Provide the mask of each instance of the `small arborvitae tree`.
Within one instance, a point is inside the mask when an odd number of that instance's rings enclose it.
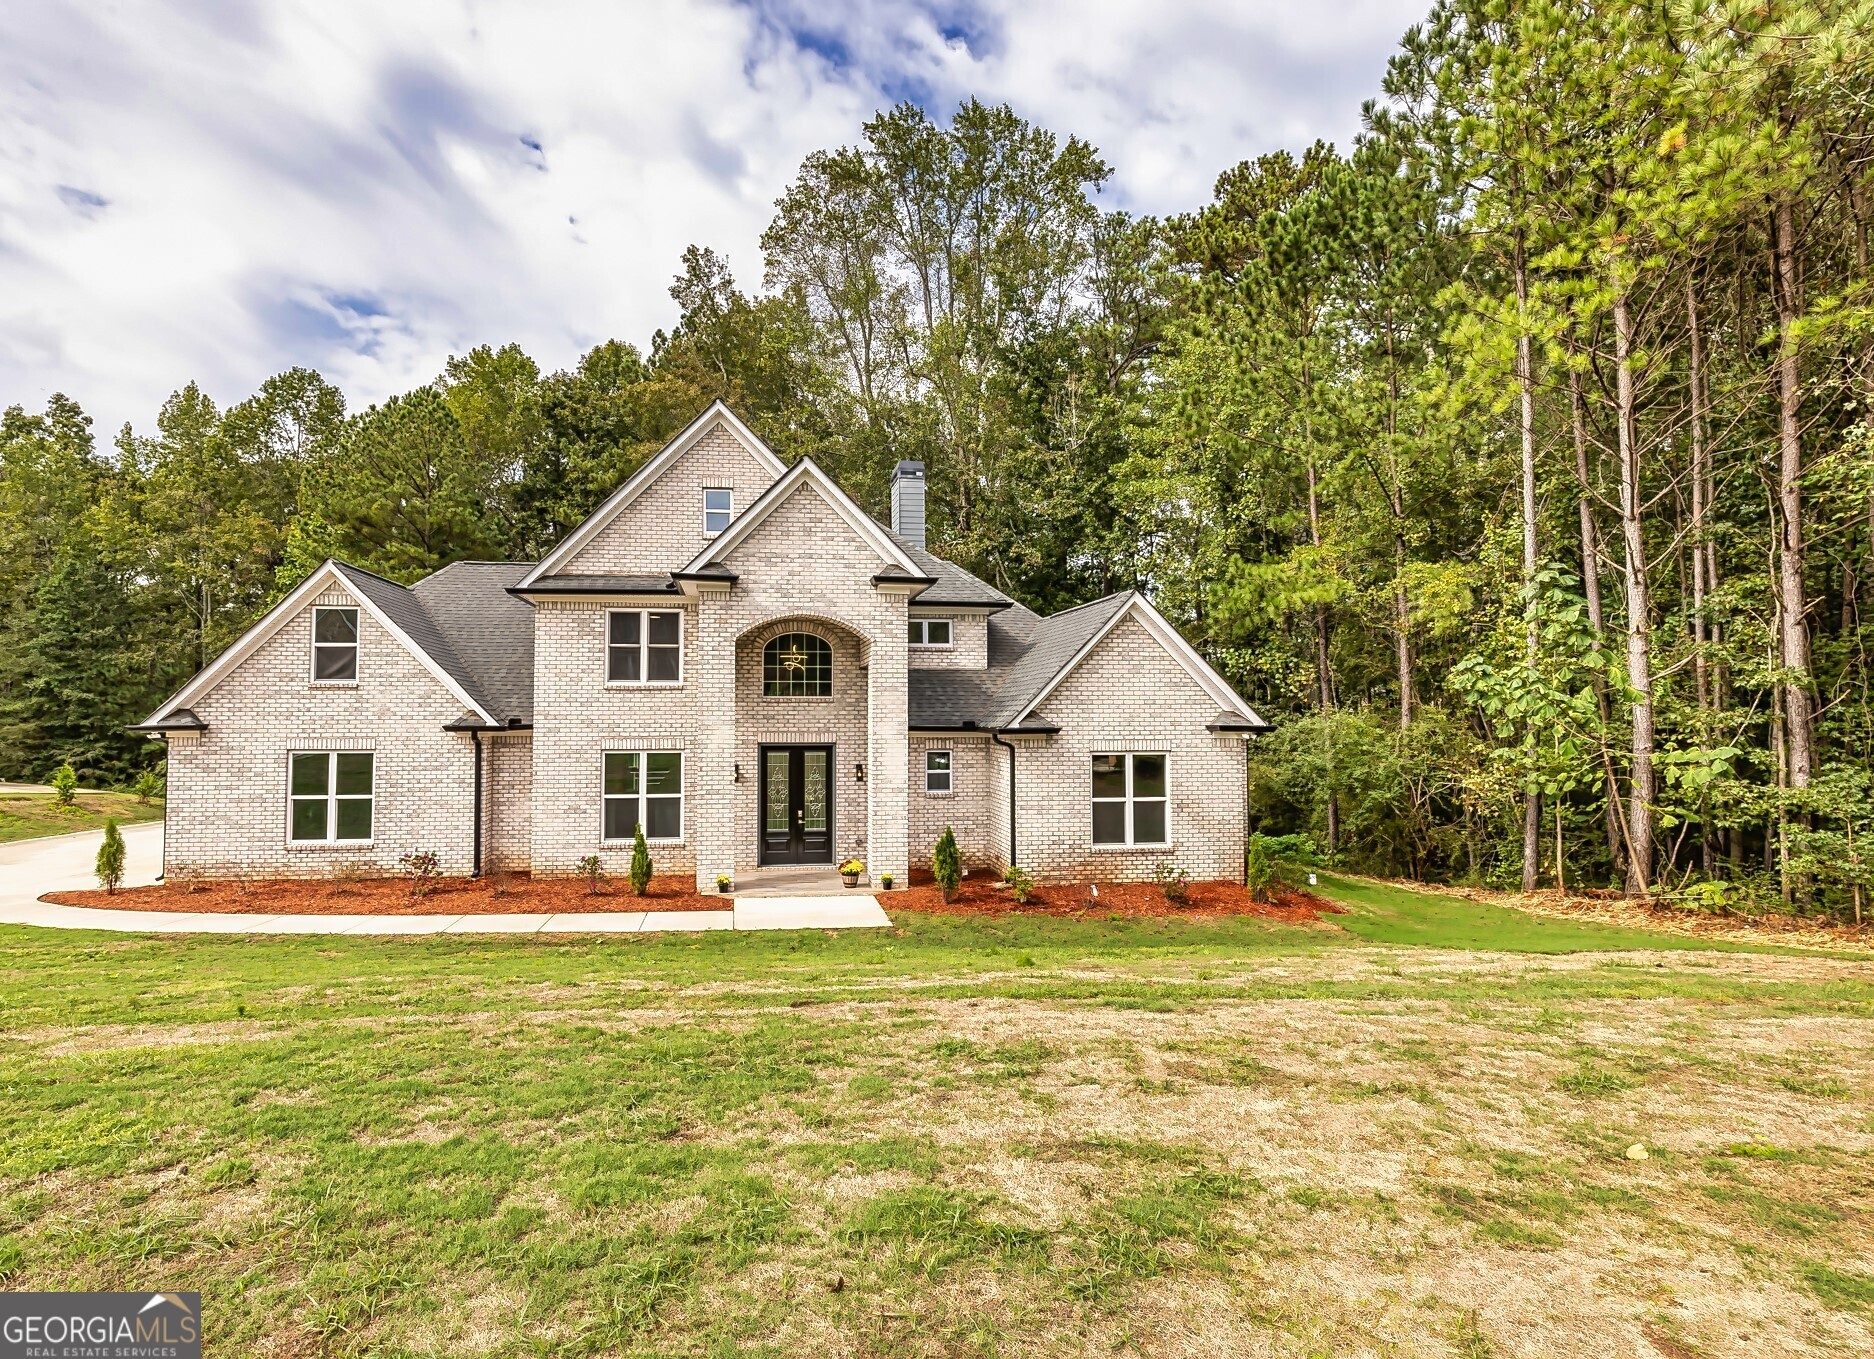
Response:
[[[1252,901],[1261,904],[1268,903],[1270,890],[1275,876],[1275,867],[1264,839],[1261,835],[1252,835],[1248,843],[1245,862],[1245,883]]]
[[[51,783],[57,795],[57,806],[66,807],[74,805],[78,782],[77,774],[70,762],[65,762],[55,771],[51,778]]]
[[[108,893],[114,893],[121,884],[125,875],[126,855],[126,846],[115,819],[106,822],[103,842],[97,856],[95,870],[100,883]]]
[[[635,894],[641,896],[645,894],[653,874],[653,866],[641,823],[636,829],[629,871],[629,881]]]
[[[961,870],[960,857],[952,828],[947,826],[934,847],[932,859],[934,879],[947,902],[957,891],[961,881]]]

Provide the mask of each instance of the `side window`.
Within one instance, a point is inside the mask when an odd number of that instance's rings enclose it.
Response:
[[[683,833],[683,803],[682,754],[678,752],[606,752],[603,757],[603,839],[607,841],[630,841],[641,824],[648,840],[681,840]]]
[[[1094,845],[1160,845],[1169,843],[1168,816],[1167,756],[1161,753],[1097,754],[1092,756],[1092,837]]]
[[[312,679],[315,683],[334,683],[355,682],[358,674],[358,609],[350,607],[321,607],[314,610],[314,633]]]
[[[726,530],[733,516],[733,490],[728,488],[704,488],[704,531],[706,536],[715,536]]]
[[[925,792],[930,793],[949,793],[953,791],[952,774],[952,752],[948,750],[931,750],[926,752]]]
[[[676,611],[612,610],[608,615],[606,679],[609,684],[680,683],[682,677],[681,654],[682,614]]]
[[[912,618],[909,623],[909,644],[915,646],[946,647],[952,645],[952,621],[946,618]]]
[[[315,752],[291,754],[289,780],[289,836],[295,842],[343,842],[369,841],[372,837],[374,814],[374,755],[368,752]]]

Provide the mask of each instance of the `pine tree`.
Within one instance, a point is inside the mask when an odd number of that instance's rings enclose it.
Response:
[[[946,902],[957,891],[961,881],[961,868],[959,851],[952,828],[947,826],[933,849],[933,876]]]
[[[115,819],[106,821],[103,840],[96,858],[95,871],[100,883],[108,893],[114,893],[121,884],[125,875],[126,857],[126,846]]]

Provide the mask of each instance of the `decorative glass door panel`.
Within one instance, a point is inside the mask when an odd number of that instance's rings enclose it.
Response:
[[[760,819],[762,830],[759,862],[763,864],[829,864],[833,862],[833,748],[828,746],[771,746],[761,750]]]

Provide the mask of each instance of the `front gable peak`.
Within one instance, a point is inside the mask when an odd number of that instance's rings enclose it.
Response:
[[[879,576],[901,579],[904,584],[927,586],[934,583],[877,522],[864,512],[811,458],[804,458],[785,473],[698,554],[677,573],[680,578],[725,569],[728,557],[783,505],[804,489],[817,493],[827,505],[881,561]]]
[[[784,462],[719,398],[632,475],[547,555],[516,587],[522,591],[546,577],[594,568],[580,564],[580,558],[635,503],[646,501],[645,514],[654,521],[671,509],[660,502],[659,483],[705,440],[717,435],[717,453],[720,457],[720,436],[726,436],[738,450],[733,461],[742,468],[744,480],[752,463],[759,485],[768,485],[788,471]],[[694,507],[699,537],[703,526],[701,501]],[[680,549],[687,556],[695,539]],[[669,561],[657,565],[657,570],[668,570]],[[643,569],[651,569],[652,562],[638,563]],[[668,499],[670,487],[661,498]]]

